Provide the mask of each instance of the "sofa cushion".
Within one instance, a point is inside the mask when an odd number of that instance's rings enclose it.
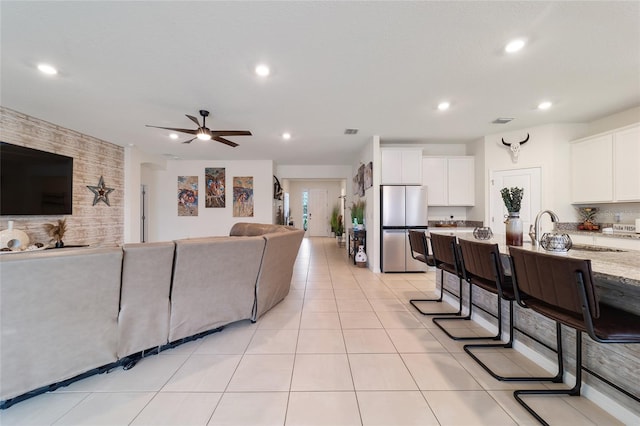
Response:
[[[2,376],[0,393],[3,400],[11,398],[40,387],[71,378],[94,368],[116,361],[118,308],[122,259],[122,250],[118,248],[105,248],[101,249],[83,248],[79,249],[61,249],[1,255],[0,259],[1,365]]]
[[[168,343],[170,306],[170,292],[175,246],[174,242],[124,244],[123,249],[123,260],[122,283],[118,324],[118,354],[119,358]]]
[[[171,294],[171,313],[169,338],[171,342],[225,325],[243,319],[251,319],[254,304],[256,283],[265,244],[264,238],[256,236],[243,238],[231,237],[217,237],[177,240],[176,245],[174,272]]]

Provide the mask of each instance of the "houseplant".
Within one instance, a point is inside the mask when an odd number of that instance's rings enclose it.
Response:
[[[356,225],[364,225],[364,216],[366,208],[366,200],[362,199],[358,199],[360,200],[352,202],[351,211],[352,222],[354,223],[354,229]]]
[[[524,189],[516,187],[507,188],[505,187],[500,190],[503,201],[508,212],[508,215],[505,221],[506,229],[506,244],[514,246],[522,246],[523,242],[523,228],[520,216],[521,203],[523,195]]]
[[[339,246],[343,245],[344,243],[342,236],[344,232],[343,217],[340,213],[340,209],[339,205],[335,205],[332,209],[330,224],[332,232],[335,233],[336,239],[337,237],[337,242]]]

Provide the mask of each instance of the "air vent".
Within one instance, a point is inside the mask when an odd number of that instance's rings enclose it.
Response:
[[[353,135],[358,133],[358,129],[354,129],[349,128],[345,129],[344,134],[349,135]]]
[[[504,124],[508,123],[514,119],[515,118],[497,118],[491,123],[496,124]]]

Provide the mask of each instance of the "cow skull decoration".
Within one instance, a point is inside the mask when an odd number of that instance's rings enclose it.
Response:
[[[521,145],[526,143],[529,139],[530,135],[529,136],[529,132],[524,140],[516,142],[508,143],[504,141],[504,138],[502,138],[502,143],[506,146],[511,150],[512,157],[512,161],[517,164],[520,149]]]

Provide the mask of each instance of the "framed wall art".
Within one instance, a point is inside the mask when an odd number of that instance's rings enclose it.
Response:
[[[253,176],[249,177],[233,177],[233,217],[254,217],[253,184]]]
[[[198,176],[178,176],[177,182],[178,184],[178,195],[177,199],[178,205],[178,216],[198,216]]]
[[[205,177],[206,193],[205,208],[226,208],[226,199],[225,195],[226,187],[225,180],[226,176],[225,172],[225,168],[205,168]]]

